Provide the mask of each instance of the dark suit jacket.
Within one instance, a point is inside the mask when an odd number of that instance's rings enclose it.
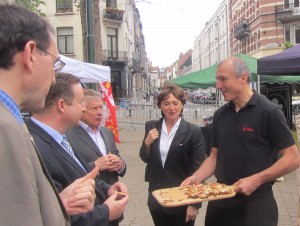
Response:
[[[169,149],[164,167],[162,164],[160,152],[160,138],[162,127],[162,123],[163,119],[150,121],[146,122],[145,127],[145,136],[140,151],[140,157],[147,165],[145,176],[146,181],[149,181],[149,188],[148,205],[150,210],[158,208],[158,204],[150,192],[159,189],[179,186],[183,180],[192,175],[199,167],[205,158],[205,151],[203,138],[201,128],[194,124],[187,122],[182,118],[180,124]],[[145,145],[145,139],[147,136],[149,131],[154,128],[158,129],[159,137],[151,146],[149,156],[146,152]],[[180,211],[186,211],[182,207]]]
[[[79,179],[87,174],[83,170],[68,153],[64,150],[62,146],[56,142],[52,136],[51,136],[44,130],[30,119],[27,122],[27,126],[29,131],[33,137],[37,147],[40,152],[50,174],[59,192],[61,191],[77,179]],[[107,226],[108,224],[109,211],[107,205],[103,204],[104,200],[106,200],[106,195],[108,190],[110,186],[104,182],[100,180],[96,180],[96,197],[94,209],[91,212],[74,216],[71,217],[72,226],[83,226],[81,225],[90,226]],[[83,161],[82,165],[86,168],[88,168]]]
[[[66,137],[67,135],[68,140],[77,156],[90,166],[90,169],[93,169],[95,166],[94,161],[99,158],[103,156],[101,152],[93,140],[90,136],[81,126],[78,126],[66,132]],[[107,152],[120,156],[117,148],[115,142],[113,134],[108,128],[101,126],[100,128],[100,132],[104,140],[106,146]],[[120,173],[114,172],[104,171],[100,172],[99,178],[107,183],[111,185],[118,181],[118,176],[123,177],[126,172],[126,165],[124,161],[125,167]]]

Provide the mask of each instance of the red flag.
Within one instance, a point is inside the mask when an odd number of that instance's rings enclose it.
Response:
[[[109,82],[98,82],[100,83],[101,91],[101,95],[103,100],[106,104],[107,108],[106,110],[107,110],[106,114],[104,114],[105,123],[105,127],[110,128],[114,135],[115,142],[120,143],[118,136],[118,129],[116,117],[116,109],[112,94],[112,90],[111,83]]]

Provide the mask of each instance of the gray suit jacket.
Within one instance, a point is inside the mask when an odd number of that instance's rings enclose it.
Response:
[[[0,164],[0,176],[1,180],[0,189],[0,201],[1,199],[0,212],[1,226],[16,226],[20,225],[25,226],[60,226],[69,225],[67,214],[45,166],[33,144],[29,137],[29,135],[7,108],[0,102],[0,149],[1,153]]]
[[[82,161],[89,165],[91,169],[95,167],[94,161],[98,158],[103,156],[101,152],[95,143],[90,136],[81,126],[77,126],[66,133],[67,138],[73,149],[77,157]],[[118,156],[120,156],[117,148],[115,143],[113,133],[108,129],[102,126],[101,127],[100,131],[105,143],[107,151]],[[116,172],[102,171],[99,178],[111,185],[118,181],[118,176],[123,176],[126,172],[126,163],[123,161],[125,164],[125,169],[118,173]]]

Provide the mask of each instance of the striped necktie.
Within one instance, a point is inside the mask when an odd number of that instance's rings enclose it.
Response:
[[[70,156],[74,159],[79,166],[86,172],[85,168],[83,166],[76,156],[75,157],[74,151],[73,151],[71,146],[67,140],[65,136],[63,136],[63,139],[61,143],[62,145]]]

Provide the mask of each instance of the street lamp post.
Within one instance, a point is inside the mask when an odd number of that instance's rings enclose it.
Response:
[[[93,0],[87,0],[86,3],[87,29],[87,61],[91,63],[95,63],[95,45],[94,32],[93,13]]]

